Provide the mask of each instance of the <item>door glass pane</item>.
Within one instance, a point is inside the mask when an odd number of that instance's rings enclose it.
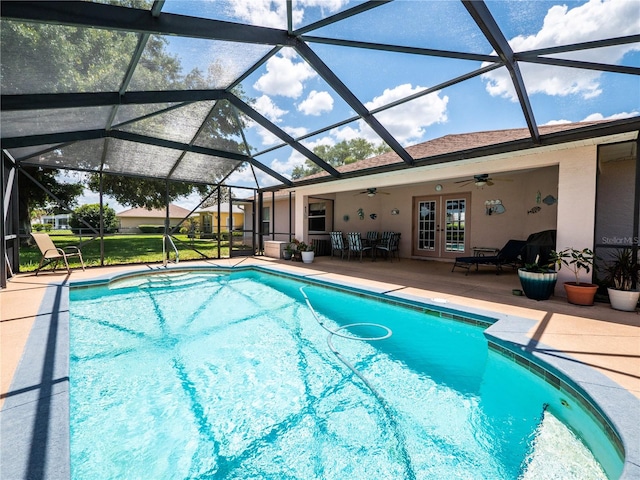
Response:
[[[436,201],[421,201],[418,205],[418,249],[426,251],[435,251],[436,229]]]
[[[451,199],[445,201],[445,213],[446,217],[445,228],[445,252],[465,252],[465,223],[466,199]]]

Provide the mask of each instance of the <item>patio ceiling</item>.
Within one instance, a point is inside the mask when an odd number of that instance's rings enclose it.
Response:
[[[1,1],[2,40],[1,121],[2,147],[18,164],[262,189],[276,189],[364,174],[354,170],[343,174],[313,152],[313,147],[357,136],[389,146],[397,159],[394,168],[406,168],[538,146],[561,143],[640,129],[640,5],[634,1],[589,2],[571,1],[560,7],[549,1],[426,1],[273,0],[263,12],[257,9],[266,3],[234,0],[77,2]],[[410,145],[449,134],[525,127],[526,138],[432,157],[412,156]],[[605,4],[624,20],[625,28],[584,30],[576,13],[576,33],[534,41],[552,21],[577,11],[594,13],[597,5]],[[291,168],[308,158],[329,174],[293,182]],[[546,135],[539,125],[587,120],[603,121]],[[586,118],[577,104],[585,104],[602,116]]]

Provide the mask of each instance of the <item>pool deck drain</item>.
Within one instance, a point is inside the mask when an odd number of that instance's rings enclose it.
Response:
[[[179,267],[258,267],[276,272],[296,275],[317,281],[375,293],[394,299],[451,307],[470,314],[497,313],[504,321],[489,330],[543,359],[568,363],[567,369],[575,371],[575,382],[596,392],[598,402],[615,397],[625,398],[621,405],[606,405],[608,411],[613,411],[632,422],[640,416],[640,314],[615,311],[606,304],[584,307],[570,305],[562,297],[540,302],[512,295],[512,290],[520,285],[516,274],[511,272],[500,275],[482,271],[466,277],[450,271],[450,264],[403,259],[399,262],[350,262],[319,256],[312,265],[255,257],[202,262],[182,262]],[[137,265],[86,269],[86,272],[75,271],[69,276],[64,272],[18,275],[9,281],[8,288],[0,291],[0,403],[3,409],[29,407],[34,411],[42,396],[57,396],[67,383],[50,364],[30,364],[29,356],[24,354],[26,348],[42,348],[51,343],[51,319],[65,312],[69,301],[59,298],[59,292],[72,282],[96,280],[136,271],[162,270],[162,265]],[[632,466],[626,465],[625,478],[640,478],[640,460],[636,446]],[[18,368],[32,372],[31,379],[20,384],[11,383]],[[15,456],[18,446],[4,440],[2,444],[2,457]],[[639,427],[630,427],[632,439],[640,446]],[[52,448],[58,441],[64,443],[53,431],[49,433]],[[27,429],[37,420],[37,415],[24,419]],[[62,414],[69,408],[52,401],[50,408],[62,409]],[[68,471],[54,477],[41,476],[32,478],[68,478]],[[1,420],[4,432],[7,423],[4,410]],[[55,342],[54,348],[69,348]],[[598,373],[592,376],[584,374],[590,370]]]

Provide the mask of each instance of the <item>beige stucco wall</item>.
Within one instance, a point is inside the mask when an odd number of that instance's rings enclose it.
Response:
[[[139,233],[140,231],[138,228],[139,225],[164,225],[165,218],[130,217],[119,217],[120,225],[120,231],[123,233]],[[170,218],[171,225],[177,224],[181,219]]]

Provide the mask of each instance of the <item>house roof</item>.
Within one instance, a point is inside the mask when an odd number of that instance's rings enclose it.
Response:
[[[218,210],[218,205],[214,205],[198,209],[193,213],[199,214],[197,213],[213,213],[217,214]],[[220,203],[220,209],[221,213],[229,213],[229,203]],[[237,214],[235,213],[245,214],[244,210],[237,205],[238,204],[233,204],[232,213]]]
[[[515,128],[448,135],[407,147],[407,151],[418,161],[446,157],[451,154],[466,152],[465,157],[470,159],[472,155],[466,155],[470,152],[488,155],[494,152],[502,152],[510,149],[514,151],[521,150],[522,146],[517,142],[528,139],[528,130],[523,128]],[[337,167],[339,173],[347,173],[378,169],[395,165],[400,168],[406,167],[401,158],[393,152],[388,152],[380,155]],[[588,122],[568,123],[540,127],[540,134],[543,139],[550,138],[549,145],[554,135],[571,130],[585,129],[600,125],[605,122],[599,121]],[[327,172],[321,172],[302,178],[306,180],[330,177]],[[484,151],[484,147],[491,147]],[[458,159],[451,156],[451,160]]]
[[[166,218],[166,209],[155,209],[149,210],[145,208],[132,208],[115,214],[117,217],[130,218],[128,217],[143,218]],[[184,208],[170,203],[169,208],[169,217],[182,219],[188,216],[190,212],[190,210]]]

